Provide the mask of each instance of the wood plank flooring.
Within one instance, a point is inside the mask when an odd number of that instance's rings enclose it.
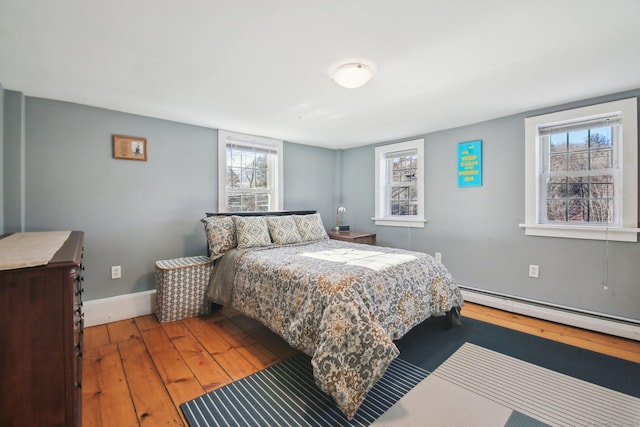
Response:
[[[84,332],[83,381],[83,426],[126,426],[187,425],[179,408],[181,403],[272,365],[296,353],[288,344],[259,323],[226,307],[206,316],[162,324],[152,315],[86,328]],[[465,316],[640,363],[640,342],[605,335],[531,318],[466,302],[463,312]]]

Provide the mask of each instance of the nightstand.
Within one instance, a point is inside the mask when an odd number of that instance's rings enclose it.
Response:
[[[338,232],[331,230],[326,232],[331,239],[363,244],[376,245],[376,233],[368,233],[349,231],[342,231]]]

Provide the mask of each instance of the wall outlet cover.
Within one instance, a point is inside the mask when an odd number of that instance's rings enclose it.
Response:
[[[121,266],[112,266],[111,269],[111,279],[117,279],[121,278]]]

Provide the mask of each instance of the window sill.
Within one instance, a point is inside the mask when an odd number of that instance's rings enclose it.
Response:
[[[611,227],[597,226],[552,225],[550,224],[520,224],[519,226],[525,229],[525,235],[531,236],[569,238],[582,239],[630,242],[637,242],[640,228]]]
[[[424,224],[428,221],[421,218],[412,218],[408,217],[400,218],[396,217],[392,218],[386,218],[372,217],[371,219],[374,221],[376,226],[384,226],[401,227],[424,228]]]

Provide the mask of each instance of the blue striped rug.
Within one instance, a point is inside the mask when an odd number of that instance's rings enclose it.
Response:
[[[190,401],[179,405],[191,427],[202,426],[278,426],[282,425],[301,426],[368,426],[428,375],[428,371],[396,357],[385,373],[368,394],[352,421],[347,420],[336,406],[332,399],[318,388],[314,382],[310,358],[301,353],[284,361]]]

